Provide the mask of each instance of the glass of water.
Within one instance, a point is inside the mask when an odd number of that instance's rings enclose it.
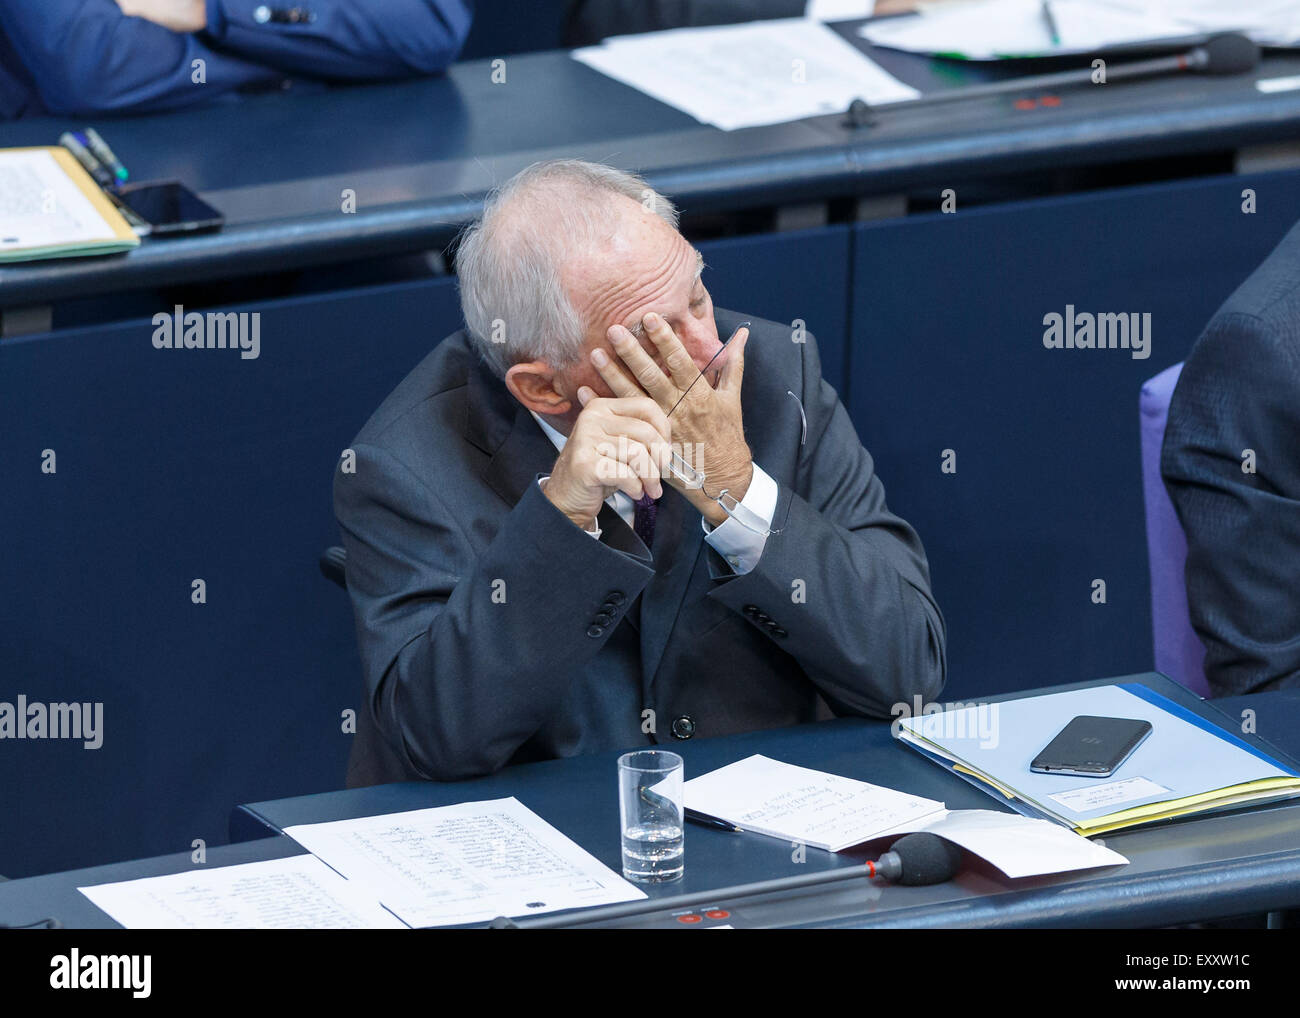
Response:
[[[683,759],[675,753],[659,750],[645,750],[625,754],[618,759],[623,872],[626,879],[644,883],[666,882],[680,878],[684,872],[683,833]]]

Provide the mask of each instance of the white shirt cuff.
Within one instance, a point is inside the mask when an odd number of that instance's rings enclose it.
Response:
[[[584,532],[599,540],[602,535],[603,531],[597,524],[593,517],[592,526]],[[538,479],[539,488],[544,494],[546,481],[549,481],[549,475]]]
[[[764,550],[767,538],[743,525],[733,518],[729,517],[715,529],[702,518],[706,542],[720,554],[737,574],[746,574],[756,566]],[[741,505],[762,519],[766,528],[770,529],[779,494],[778,484],[755,463],[752,478]]]

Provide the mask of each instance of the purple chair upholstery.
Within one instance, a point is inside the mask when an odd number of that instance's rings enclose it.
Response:
[[[1161,450],[1170,402],[1183,365],[1179,363],[1161,372],[1143,384],[1139,401],[1143,484],[1151,589],[1151,602],[1156,670],[1202,696],[1210,695],[1203,669],[1205,649],[1190,622],[1184,574],[1187,546],[1185,536],[1163,482],[1160,469]]]

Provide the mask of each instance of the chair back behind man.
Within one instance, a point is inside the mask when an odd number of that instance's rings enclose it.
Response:
[[[1183,366],[1181,361],[1142,384],[1139,401],[1143,488],[1151,590],[1155,669],[1204,697],[1210,692],[1203,668],[1205,649],[1191,625],[1184,574],[1187,551],[1186,537],[1164,485],[1160,468],[1161,451],[1171,398]]]

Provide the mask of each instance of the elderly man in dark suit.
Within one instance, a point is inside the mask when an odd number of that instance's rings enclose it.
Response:
[[[1300,225],[1294,226],[1265,262],[1227,299],[1194,345],[1182,371],[1170,405],[1161,466],[1165,484],[1186,533],[1188,548],[1185,575],[1192,623],[1206,648],[1204,671],[1213,695],[1226,696],[1300,686]]]
[[[884,489],[835,392],[821,377],[815,341],[797,331],[712,308],[698,253],[676,229],[676,211],[639,178],[596,164],[560,160],[530,167],[492,195],[456,258],[467,329],[443,341],[409,374],[362,429],[335,478],[335,505],[347,552],[347,582],[354,602],[366,693],[349,770],[349,785],[419,778],[450,780],[485,774],[508,764],[807,722],[837,714],[888,716],[893,704],[937,696],[945,680],[945,631],[916,532],[886,508]]]

